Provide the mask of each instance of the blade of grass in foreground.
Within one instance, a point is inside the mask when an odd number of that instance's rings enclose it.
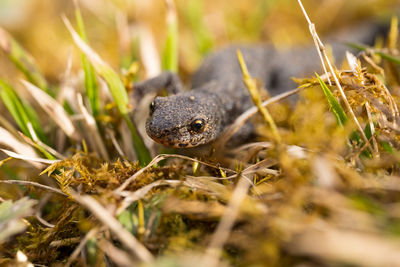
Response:
[[[27,125],[31,123],[34,130],[36,134],[41,141],[45,143],[48,142],[44,134],[37,115],[32,107],[30,107],[27,103],[23,103],[18,96],[12,86],[11,86],[1,79],[0,80],[0,96],[3,102],[19,127],[24,134],[29,137],[32,138],[32,137]]]
[[[121,80],[116,72],[101,59],[98,54],[93,51],[80,37],[72,27],[72,26],[67,18],[63,17],[64,22],[72,36],[75,43],[86,56],[93,66],[96,71],[106,82],[108,86],[116,104],[119,111],[130,129],[133,140],[134,148],[139,161],[139,164],[143,166],[148,164],[151,160],[150,154],[143,141],[137,131],[135,126],[128,116],[129,111],[128,107],[129,101],[128,95]]]
[[[27,80],[34,84],[43,90],[49,93],[49,88],[47,83],[44,77],[36,65],[32,57],[19,45],[17,41],[10,36],[10,34],[0,27],[0,48],[5,52],[20,71],[26,76]]]
[[[166,0],[167,8],[167,37],[162,57],[162,65],[164,70],[168,70],[173,72],[177,72],[178,68],[178,25],[175,6],[172,0]]]
[[[341,106],[328,87],[318,74],[316,74],[318,80],[325,95],[334,114],[336,118],[338,125],[339,125],[343,127],[347,121],[349,119],[348,118],[345,112]]]
[[[39,122],[38,117],[35,111],[31,106],[26,103],[22,102],[12,87],[2,80],[0,78],[0,96],[5,105],[10,113],[25,136],[28,136],[34,143],[34,147],[38,149],[44,155],[49,159],[54,159],[54,157],[49,153],[40,145],[35,142],[35,138],[39,139],[43,144],[48,144],[48,141]],[[29,125],[31,125],[32,133],[30,130]]]
[[[99,102],[98,89],[98,85],[96,81],[96,76],[94,68],[86,57],[84,53],[82,53],[81,58],[83,68],[84,72],[84,77],[86,94],[89,100],[89,104],[94,118],[96,119],[99,113]],[[86,35],[82,16],[79,7],[76,7],[75,12],[77,26],[80,37],[87,43],[87,39]]]

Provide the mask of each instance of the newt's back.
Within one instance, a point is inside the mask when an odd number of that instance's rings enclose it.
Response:
[[[223,84],[236,84],[243,90],[242,73],[237,58],[236,50],[239,49],[243,54],[245,62],[252,76],[262,81],[264,86],[272,96],[295,88],[296,84],[290,79],[293,77],[304,77],[321,70],[321,63],[314,45],[310,45],[278,50],[271,45],[254,45],[230,46],[214,53],[207,57],[204,62],[196,72],[192,79],[192,88],[199,88],[208,82],[213,80]],[[374,22],[365,22],[343,30],[338,31],[323,39],[328,44],[332,47],[333,55],[339,62],[344,58],[346,50],[353,50],[344,43],[356,43],[371,44],[376,36],[384,31],[386,27]],[[235,95],[244,93],[236,92],[239,88],[232,86],[222,86],[216,89]]]

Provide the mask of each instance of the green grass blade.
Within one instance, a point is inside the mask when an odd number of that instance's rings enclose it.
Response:
[[[69,21],[64,17],[63,20],[71,34],[75,43],[85,55],[91,63],[96,71],[106,82],[108,86],[119,111],[126,122],[131,132],[134,144],[134,148],[140,164],[143,166],[148,164],[151,160],[150,154],[134,125],[130,120],[128,115],[129,111],[128,107],[129,103],[128,95],[122,82],[120,78],[117,73],[100,58],[98,54],[93,51],[80,37],[72,27]]]
[[[382,58],[392,62],[396,64],[400,65],[400,58],[389,54],[381,51],[375,51],[372,49],[371,51],[375,54],[381,56]],[[364,51],[369,48],[368,46],[361,44],[351,43],[347,43],[348,46],[361,51]]]
[[[7,109],[10,113],[21,130],[25,135],[31,138],[32,137],[28,129],[27,124],[29,121],[27,114],[25,112],[24,107],[12,87],[2,80],[0,78],[0,96]]]
[[[37,66],[36,65],[31,55],[20,46],[16,40],[11,37],[9,33],[4,30],[5,29],[0,28],[0,47],[9,57],[16,66],[26,77],[29,81],[48,93],[49,93],[49,88],[47,82]]]
[[[96,79],[95,71],[93,67],[84,55],[82,55],[82,63],[84,72],[85,84],[86,94],[89,100],[89,102],[90,108],[95,119],[99,114],[100,107],[99,103],[99,100],[98,87]]]
[[[318,74],[316,74],[318,80],[329,103],[330,106],[336,118],[338,125],[343,126],[344,126],[348,119],[348,118],[345,112],[341,106],[328,87]]]
[[[74,41],[80,50],[82,51],[93,66],[96,72],[105,80],[109,87],[110,91],[117,106],[121,114],[126,114],[129,112],[128,108],[129,100],[128,95],[120,78],[116,72],[105,62],[100,58],[98,54],[89,47],[72,27],[69,21],[64,17],[64,21],[73,38]]]
[[[38,116],[35,111],[28,103],[24,103],[18,96],[12,86],[8,84],[0,78],[0,96],[3,102],[12,116],[23,133],[28,137],[32,138],[32,137],[27,125],[30,123],[38,138],[44,143],[48,144],[48,141],[44,133],[43,128],[40,123]]]
[[[175,6],[173,5],[172,1],[168,1],[167,28],[167,36],[165,46],[163,51],[162,60],[162,65],[163,69],[173,72],[177,72],[178,68],[178,24],[176,16]]]
[[[204,22],[204,14],[203,1],[191,0],[188,3],[187,12],[181,12],[185,15],[186,13],[186,18],[189,23],[191,28],[193,31],[193,35],[195,38],[198,49],[201,54],[207,54],[211,50],[214,45],[213,37],[211,33]]]
[[[94,117],[97,118],[99,111],[99,101],[98,86],[95,72],[94,68],[86,57],[84,53],[82,53],[81,58],[83,68],[84,72],[84,82],[87,98],[88,96],[91,111]],[[81,13],[79,8],[77,7],[75,11],[76,20],[79,36],[87,43],[87,37],[85,31],[83,20]]]
[[[138,158],[139,162],[140,165],[143,166],[147,165],[152,159],[150,154],[148,150],[140,136],[134,124],[127,114],[124,114],[123,117],[129,128],[132,136],[134,149]]]
[[[382,58],[392,62],[396,64],[400,65],[400,58],[391,55],[383,52],[377,51],[373,53],[375,53],[376,54],[382,57]]]

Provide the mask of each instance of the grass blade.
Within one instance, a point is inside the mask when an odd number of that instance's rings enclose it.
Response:
[[[243,80],[249,92],[254,103],[257,107],[259,111],[272,130],[272,133],[276,141],[279,143],[281,142],[281,138],[278,131],[277,127],[272,117],[268,111],[267,108],[262,105],[261,97],[257,89],[257,87],[255,81],[250,75],[250,73],[249,73],[242,54],[239,49],[238,51],[237,49],[237,55],[239,64],[241,68],[243,77]]]
[[[177,72],[178,68],[178,25],[175,6],[172,0],[166,1],[167,7],[167,37],[163,53],[162,60],[162,65],[164,70],[168,70],[173,72]]]
[[[64,16],[63,18],[64,22],[72,36],[75,43],[86,56],[93,66],[96,71],[106,82],[108,86],[119,111],[130,129],[134,144],[134,148],[139,161],[140,165],[145,165],[151,161],[151,156],[143,141],[137,131],[135,126],[128,116],[129,111],[128,107],[129,103],[128,95],[122,82],[117,73],[100,58],[98,54],[93,51],[80,37],[72,27],[69,21]]]
[[[88,96],[91,111],[95,119],[99,115],[99,101],[98,86],[97,82],[94,68],[86,57],[84,53],[82,53],[81,58],[83,68],[84,72],[84,82],[87,98]],[[76,7],[75,12],[76,21],[79,35],[87,43],[87,37],[85,31],[83,20],[79,7]]]
[[[81,51],[82,51],[93,66],[96,72],[105,80],[109,87],[111,93],[121,114],[126,114],[129,112],[128,108],[129,100],[128,95],[125,89],[121,80],[116,72],[105,62],[100,58],[100,56],[87,45],[73,28],[69,21],[64,16],[63,18],[64,22],[72,36],[75,43]]]
[[[389,54],[382,51],[379,51],[372,49],[370,51],[375,54],[378,55],[384,59],[385,59],[394,63],[400,65],[400,58]],[[362,51],[364,51],[370,48],[371,47],[362,44],[352,43],[346,43],[349,47]]]
[[[53,120],[64,132],[71,139],[79,142],[81,139],[79,132],[68,115],[63,106],[50,96],[31,83],[24,81],[22,81],[25,86],[28,90],[31,95]]]
[[[214,45],[214,42],[212,34],[209,30],[204,22],[204,6],[203,8],[204,2],[195,0],[190,0],[187,4],[187,12],[181,12],[186,15],[187,19],[190,24],[191,28],[193,31],[196,42],[199,52],[203,55],[207,54],[211,50]]]
[[[34,84],[43,90],[49,93],[49,88],[47,82],[41,72],[40,72],[33,59],[18,43],[17,41],[10,36],[10,34],[0,27],[0,48],[5,52],[20,71],[26,76],[27,80]]]
[[[17,137],[3,127],[0,127],[0,134],[1,138],[0,143],[3,147],[5,146],[10,148],[17,153],[23,155],[27,156],[25,157],[37,158],[39,157],[35,150],[30,146],[25,143],[21,142]],[[31,161],[27,161],[31,164],[36,168],[40,169],[43,168],[43,165],[36,162]]]
[[[18,96],[12,86],[8,84],[0,78],[0,97],[17,124],[23,133],[28,137],[33,138],[28,128],[28,124],[30,123],[39,139],[45,143],[47,143],[47,139],[44,134],[36,113],[32,107],[26,103],[23,103]]]
[[[102,156],[102,158],[108,161],[110,160],[110,158],[108,154],[108,152],[99,132],[94,117],[90,114],[89,113],[83,103],[83,100],[82,95],[79,94],[77,97],[78,99],[78,104],[80,111],[84,118],[85,124],[84,123],[85,131],[88,134],[85,136],[90,136],[90,138],[88,138],[89,143],[91,144],[94,150],[98,152],[98,154]]]
[[[338,125],[343,126],[344,126],[348,119],[348,118],[345,112],[341,106],[328,87],[318,74],[316,74],[318,80],[325,95],[334,114],[336,118]]]
[[[2,80],[0,80],[0,86],[1,88],[0,92],[0,96],[3,102],[10,113],[21,130],[24,134],[30,137],[31,137],[27,127],[28,118],[25,112],[22,104],[20,100],[16,94],[13,88]]]

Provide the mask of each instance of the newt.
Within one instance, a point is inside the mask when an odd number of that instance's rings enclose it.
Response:
[[[282,51],[278,51],[271,45],[250,45],[248,46],[231,46],[216,52],[207,57],[191,79],[191,90],[186,91],[178,75],[170,72],[164,72],[154,78],[134,84],[134,89],[141,94],[148,92],[160,91],[164,87],[170,95],[165,97],[156,96],[150,105],[150,113],[146,123],[146,133],[155,141],[169,147],[180,148],[189,148],[207,144],[215,140],[225,128],[231,124],[237,117],[253,105],[251,98],[243,82],[241,70],[237,59],[236,50],[239,49],[242,53],[247,66],[252,77],[257,78],[272,96],[297,87],[290,78],[312,73],[320,69],[320,60],[314,46],[309,46]],[[332,35],[336,37],[330,43],[335,56],[342,58],[345,51],[349,49],[345,44],[334,40],[363,43],[369,43],[382,29],[375,24],[365,23],[352,29]]]

